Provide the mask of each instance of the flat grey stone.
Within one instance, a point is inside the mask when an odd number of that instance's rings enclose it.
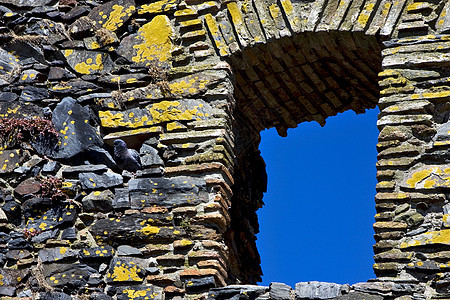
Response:
[[[93,173],[79,173],[79,179],[83,189],[97,189],[114,187],[120,185],[122,185],[123,181],[123,177],[116,173],[111,172],[107,172],[101,175]]]
[[[141,158],[140,156],[141,163],[143,167],[150,167],[163,166],[164,162],[159,155],[157,150],[150,146],[144,143],[140,150]]]
[[[269,293],[270,299],[278,300],[282,300],[293,299],[293,292],[292,294],[293,289],[289,286],[283,283],[273,282],[272,282],[269,287],[270,288]]]
[[[142,252],[138,249],[137,248],[126,245],[122,245],[117,248],[117,255],[120,256],[141,256],[142,254]]]
[[[125,208],[130,208],[130,200],[127,188],[116,188],[115,191],[115,196],[112,202],[114,209]]]
[[[341,285],[335,283],[331,283],[314,281],[308,282],[300,282],[295,285],[295,297],[297,300],[304,299],[329,299],[337,297],[341,295]]]
[[[39,258],[43,261],[41,262],[47,263],[66,260],[75,258],[78,254],[78,251],[71,250],[66,247],[56,247],[58,248],[43,249],[39,251]]]
[[[106,165],[101,164],[99,165],[89,165],[69,166],[64,166],[61,171],[64,178],[76,178],[74,176],[75,174],[77,178],[79,173],[89,172],[98,173],[102,173],[106,171],[107,171],[107,169]]]
[[[336,300],[378,300],[382,300],[384,299],[382,296],[358,292],[355,292],[340,296],[336,298],[334,299]]]

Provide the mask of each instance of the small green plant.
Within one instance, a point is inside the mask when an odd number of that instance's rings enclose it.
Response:
[[[185,217],[180,223],[180,227],[185,231],[188,236],[191,236],[191,219],[189,217]]]
[[[60,200],[64,200],[68,197],[64,194],[62,190],[63,184],[63,180],[53,176],[49,175],[47,177],[43,177],[39,178],[41,182],[40,185],[41,189],[41,193],[43,197],[47,197],[53,200],[53,201]]]
[[[0,140],[2,148],[12,147],[21,142],[34,142],[40,139],[44,138],[48,139],[56,144],[58,140],[58,133],[51,120],[48,120],[40,117],[22,118],[16,118],[0,118]]]

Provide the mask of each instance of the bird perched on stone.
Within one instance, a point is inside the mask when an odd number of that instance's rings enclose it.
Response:
[[[132,172],[135,172],[141,168],[140,158],[139,154],[136,150],[127,148],[127,144],[121,139],[116,139],[114,142],[114,159],[117,165],[120,169],[125,170]]]

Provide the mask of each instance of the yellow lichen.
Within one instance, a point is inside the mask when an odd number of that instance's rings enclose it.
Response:
[[[171,57],[172,39],[173,31],[168,17],[163,15],[155,16],[152,21],[144,25],[139,29],[137,38],[142,42],[132,47],[137,50],[136,55],[132,57],[132,61],[137,63],[148,62],[148,66],[152,60],[166,61]]]
[[[79,63],[75,65],[74,69],[79,73],[84,74],[91,74],[91,70],[95,71],[104,69],[103,68],[102,56],[101,54],[97,54],[96,59],[94,64],[91,58],[87,58],[86,62]]]
[[[134,299],[140,297],[145,297],[147,295],[147,291],[145,290],[138,290],[138,291],[130,289],[127,289],[123,291],[123,294],[127,294],[128,299]]]
[[[219,54],[223,56],[224,55],[228,54],[227,47],[227,46],[221,34],[218,26],[214,18],[211,14],[207,14],[206,16],[205,14],[205,20],[209,30],[214,40],[216,46],[219,50]]]
[[[128,280],[137,281],[141,281],[141,279],[138,275],[137,273],[138,267],[135,265],[131,266],[131,267],[124,264],[123,262],[121,265],[118,261],[118,265],[113,267],[113,272],[110,277],[111,277],[113,281],[130,281]]]
[[[138,230],[137,231],[146,235],[151,235],[159,233],[160,229],[160,228],[153,226],[148,225]]]
[[[424,170],[420,171],[414,173],[411,178],[406,181],[407,184],[412,188],[414,188],[418,182],[422,181],[422,180],[431,175],[430,174],[437,168],[433,168],[433,169]]]
[[[242,24],[243,20],[242,18],[242,14],[240,12],[236,2],[229,2],[227,5],[228,10],[231,16],[234,23],[237,24]]]
[[[150,4],[146,4],[142,5],[140,9],[138,10],[138,14],[143,14],[148,13],[157,14],[166,11],[177,8],[178,1],[176,0],[160,0],[162,1],[157,1]]]
[[[123,6],[115,4],[112,8],[113,9],[110,14],[108,19],[102,26],[107,29],[111,31],[115,31],[118,27],[122,26],[124,21],[124,17],[129,16],[134,12],[135,8],[134,6],[130,6],[126,9],[125,10]]]

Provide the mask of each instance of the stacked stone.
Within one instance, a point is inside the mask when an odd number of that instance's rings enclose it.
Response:
[[[324,126],[326,118],[349,109],[362,112],[367,108],[373,108],[378,100],[377,74],[380,70],[380,50],[377,38],[373,35],[384,23],[368,21],[378,12],[369,2],[365,5],[342,1],[342,5],[336,1],[324,2],[300,2],[292,3],[288,0],[278,3],[271,1],[231,2],[227,4],[226,10],[213,15],[205,15],[205,21],[215,44],[218,54],[223,57],[231,57],[230,61],[235,71],[236,81],[236,95],[238,107],[256,130],[260,131],[268,127],[275,127],[281,136],[286,136],[288,128],[294,128],[300,123],[306,121],[316,121]],[[330,30],[348,31],[348,34],[336,34]],[[368,35],[361,34],[361,31],[372,32]],[[358,18],[358,22],[350,21]]]
[[[448,181],[450,177],[447,150],[450,141],[448,119],[450,91],[448,87],[450,4],[444,1],[369,0],[339,1],[235,1],[163,0],[149,3],[139,0],[0,0],[0,188],[0,296],[51,299],[89,298],[96,299],[196,298],[321,299],[420,299],[449,297],[449,226]],[[265,166],[258,150],[261,129],[276,127],[281,136],[301,122],[314,120],[323,125],[327,117],[349,109],[361,112],[376,105],[380,90],[380,131],[375,233],[375,271],[379,280],[350,286],[314,282],[297,284],[295,291],[284,285],[274,284],[269,288],[245,286],[220,287],[236,282],[253,283],[260,281],[261,272],[255,240],[259,229],[255,212],[261,205],[267,181]],[[142,169],[134,173],[119,169],[112,157],[113,141],[120,138],[139,153]]]
[[[450,94],[448,86],[448,51],[450,44],[448,40],[448,27],[442,27],[448,20],[448,3],[438,6],[430,2],[416,2],[408,4],[402,16],[397,31],[399,38],[384,42],[386,48],[383,52],[383,70],[380,74],[381,98],[379,104],[381,110],[377,124],[380,130],[378,149],[377,175],[378,179],[376,201],[377,214],[374,226],[376,243],[374,247],[375,259],[374,269],[379,279],[407,283],[428,288],[430,295],[434,294],[433,299],[448,297],[449,258],[447,252],[449,241],[446,222],[448,207],[447,189],[448,185],[447,151],[449,127],[446,107]],[[436,26],[429,25],[437,20]]]
[[[0,117],[5,125],[13,120],[32,120],[31,129],[41,123],[52,124],[58,139],[53,143],[33,128],[35,135],[17,139],[17,130],[2,136],[1,162],[0,255],[0,296],[51,299],[81,298],[102,299],[127,299],[170,298],[203,292],[226,284],[229,276],[230,239],[225,240],[226,232],[231,236],[229,208],[231,203],[235,157],[232,113],[234,105],[229,65],[216,58],[199,17],[217,11],[219,4],[214,1],[189,3],[174,1],[136,3],[132,0],[94,1],[14,1],[4,0],[0,2],[2,47],[0,51]],[[112,157],[112,147],[114,139],[121,139],[139,152],[142,167],[135,174],[118,168]]]
[[[287,285],[282,283],[272,282],[269,287],[246,285],[232,285],[222,288],[217,288],[211,289],[208,295],[208,299],[256,299],[261,300],[265,299],[276,300],[322,300],[326,299],[333,300],[372,300],[395,299],[399,300],[412,299],[426,299],[422,296],[425,290],[419,290],[415,289],[414,285],[390,282],[386,283],[369,282],[365,283],[357,283],[351,286],[347,284],[342,285],[334,283],[311,281],[309,282],[300,282],[296,284],[294,289]],[[398,296],[407,292],[410,296]]]

